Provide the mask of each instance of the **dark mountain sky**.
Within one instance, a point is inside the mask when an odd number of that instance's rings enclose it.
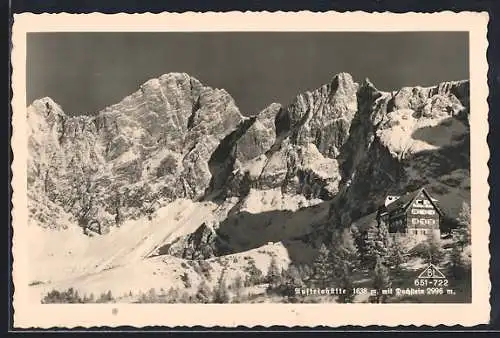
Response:
[[[49,96],[61,105],[65,112],[74,114],[95,112],[117,102],[138,89],[140,85],[149,79],[170,72],[185,72],[197,78],[206,85],[225,89],[232,95],[243,114],[255,113],[273,102],[287,104],[300,92],[316,88],[330,81],[337,72],[349,72],[358,83],[367,77],[381,90],[394,90],[404,86],[423,85],[433,85],[443,81],[469,79],[468,32],[403,32],[399,33],[295,32],[272,33],[258,32],[200,33],[196,32],[162,33],[84,33],[29,33],[27,40],[27,104],[38,98]]]

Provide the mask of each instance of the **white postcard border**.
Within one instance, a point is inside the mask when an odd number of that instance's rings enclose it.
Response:
[[[490,314],[489,248],[488,195],[488,168],[489,150],[486,139],[488,131],[487,76],[488,63],[486,58],[488,14],[471,12],[411,13],[404,14],[352,12],[341,13],[333,12],[316,13],[310,12],[255,12],[199,13],[182,13],[140,14],[67,14],[15,14],[12,37],[13,134],[11,141],[13,156],[12,170],[13,236],[14,326],[20,328],[119,326],[199,326],[210,327],[261,326],[268,327],[273,325],[298,326],[388,325],[460,325],[469,326],[488,322]],[[86,31],[338,31],[469,31],[470,40],[471,172],[472,246],[472,281],[473,295],[471,304],[225,304],[76,304],[45,305],[29,303],[26,297],[28,285],[25,275],[31,263],[25,254],[28,245],[22,240],[29,229],[27,225],[26,123],[26,33],[31,32],[62,32]]]

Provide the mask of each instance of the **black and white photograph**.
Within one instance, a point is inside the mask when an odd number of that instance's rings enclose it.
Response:
[[[243,304],[266,303],[307,304],[471,303],[473,298],[472,228],[486,226],[472,222],[471,127],[471,37],[468,31],[440,31],[149,31],[27,32],[26,37],[25,108],[27,233],[22,235],[30,267],[25,269],[26,299],[35,304]],[[485,142],[486,134],[476,134],[478,142]]]

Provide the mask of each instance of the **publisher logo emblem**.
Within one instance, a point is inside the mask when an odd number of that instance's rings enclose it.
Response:
[[[420,279],[444,279],[446,278],[442,272],[434,265],[433,264],[429,264],[429,265],[426,269],[422,271],[418,277]]]

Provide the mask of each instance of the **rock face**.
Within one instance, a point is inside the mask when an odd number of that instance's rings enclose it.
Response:
[[[334,206],[334,212],[338,217],[335,222],[347,225],[361,216],[374,211],[383,201],[389,191],[397,195],[426,186],[432,195],[440,201],[440,205],[450,218],[456,217],[462,200],[470,200],[469,117],[469,85],[468,81],[447,82],[428,88],[404,88],[396,92],[384,93],[377,90],[369,81],[365,81],[358,93],[359,110],[351,126],[352,133],[339,158],[341,164],[343,177],[346,183]],[[455,183],[449,180],[450,175],[459,179]]]
[[[28,109],[29,141],[28,183],[31,220],[43,226],[56,228],[64,224],[63,216],[101,234],[127,220],[150,216],[163,204],[179,198],[198,200],[226,201],[230,198],[241,202],[232,209],[232,215],[241,211],[251,192],[281,191],[272,196],[299,196],[303,199],[330,203],[330,211],[323,221],[328,226],[347,226],[376,209],[388,193],[399,194],[426,186],[435,197],[444,199],[444,210],[453,218],[460,205],[458,199],[470,200],[469,141],[469,81],[446,82],[433,87],[411,87],[392,92],[380,92],[368,79],[359,85],[346,72],[334,76],[330,83],[299,95],[288,105],[272,104],[254,116],[246,117],[241,114],[230,95],[226,91],[208,87],[186,74],[170,73],[144,83],[138,91],[93,116],[70,117],[50,98],[37,99]],[[204,259],[221,253],[221,239],[215,228],[202,223],[196,232],[167,245],[164,252],[192,259]],[[248,208],[255,212],[260,208],[253,202]],[[306,207],[317,203],[302,203]]]
[[[28,122],[30,126],[28,179],[31,195],[45,197],[74,215],[82,226],[96,221],[105,229],[129,217],[137,217],[152,212],[160,199],[172,200],[176,198],[198,199],[203,197],[212,177],[209,165],[209,159],[224,138],[233,132],[245,119],[240,113],[230,95],[225,91],[204,86],[197,80],[185,74],[167,74],[143,84],[140,89],[120,102],[105,109],[94,116],[68,117],[57,104],[48,98],[35,101],[28,109]]]
[[[338,185],[341,179],[336,159],[342,146],[348,139],[350,126],[357,110],[357,85],[349,74],[342,73],[335,76],[330,84],[324,85],[316,90],[298,95],[292,103],[286,107],[275,104],[270,105],[256,117],[256,121],[235,146],[235,176],[230,178],[231,186],[237,185],[244,194],[251,187],[266,189],[281,187],[283,191],[304,195],[309,198],[331,199],[338,191]]]

